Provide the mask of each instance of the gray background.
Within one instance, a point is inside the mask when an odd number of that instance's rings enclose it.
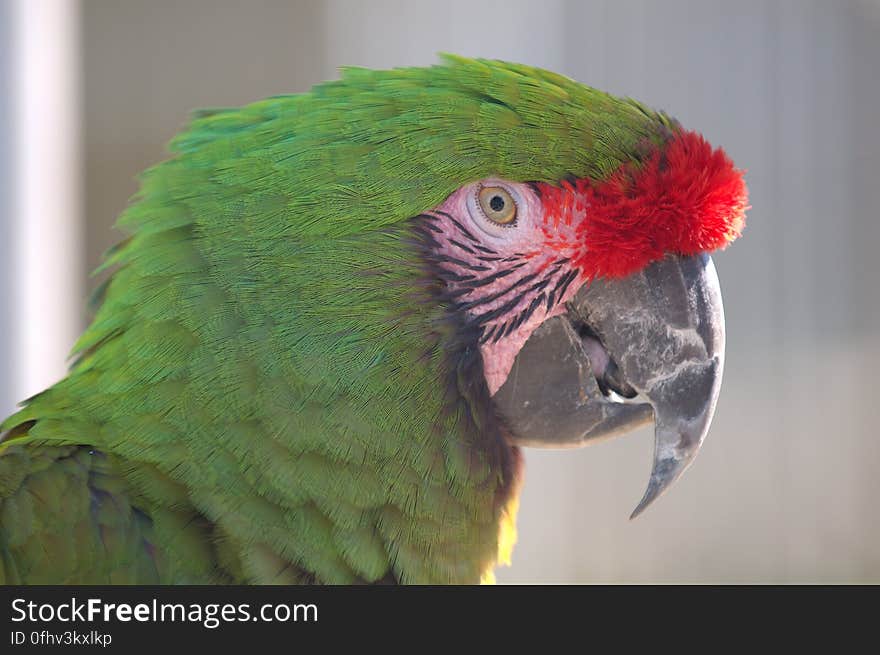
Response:
[[[83,153],[85,250],[80,254],[83,279],[119,235],[109,227],[137,186],[133,176],[164,157],[164,145],[195,107],[241,104],[277,93],[303,91],[347,64],[377,67],[434,63],[438,51],[515,60],[546,67],[614,93],[629,95],[666,110],[725,149],[747,173],[752,208],[743,238],[716,258],[727,315],[728,342],[726,378],[712,431],[696,463],[671,491],[636,522],[626,520],[647,482],[653,448],[650,429],[581,451],[529,452],[514,564],[497,572],[502,582],[880,582],[880,445],[875,437],[880,413],[874,396],[880,352],[880,298],[875,283],[879,276],[880,136],[876,123],[880,102],[880,3],[863,1],[626,1],[278,2],[85,0],[81,5]],[[4,237],[15,217],[0,213],[0,329],[15,318],[4,299],[16,276],[4,270]],[[0,338],[0,411],[13,407],[5,381],[16,375]],[[0,1],[0,85],[7,54]],[[0,203],[10,165],[0,148]],[[9,130],[0,93],[0,145]]]

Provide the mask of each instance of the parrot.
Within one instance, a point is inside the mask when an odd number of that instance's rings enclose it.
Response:
[[[98,272],[110,271],[92,295],[93,318],[72,349],[67,377],[22,403],[0,426],[0,580],[5,584],[476,584],[493,582],[495,568],[511,562],[526,448],[576,449],[654,423],[654,457],[648,488],[633,515],[641,513],[689,467],[707,435],[720,392],[725,336],[719,281],[710,255],[741,235],[749,207],[744,175],[727,154],[662,111],[529,65],[444,54],[435,65],[378,70],[352,66],[306,92],[274,96],[239,107],[199,109],[169,145],[169,158],[142,173],[139,190],[116,220],[125,238],[106,252]]]

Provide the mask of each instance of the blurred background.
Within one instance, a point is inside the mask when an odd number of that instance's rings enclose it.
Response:
[[[437,51],[518,61],[548,68],[594,86],[664,109],[726,150],[746,170],[752,207],[743,239],[715,257],[727,315],[728,344],[724,384],[712,430],[695,464],[667,495],[636,521],[627,520],[648,482],[653,444],[651,429],[578,451],[529,452],[513,566],[499,569],[498,582],[880,582],[880,401],[876,400],[880,352],[880,130],[876,129],[880,108],[880,2],[865,0],[593,0],[293,1],[169,0],[0,0],[0,417],[10,413],[17,402],[63,376],[67,351],[86,322],[85,303],[101,253],[121,237],[111,225],[137,187],[136,174],[167,156],[164,144],[183,126],[191,108],[243,104],[271,95],[302,91],[337,74],[338,65],[382,67],[435,64]]]

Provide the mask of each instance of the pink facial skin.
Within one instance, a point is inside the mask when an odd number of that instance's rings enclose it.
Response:
[[[572,264],[576,248],[575,228],[583,220],[586,209],[585,199],[574,192],[563,217],[547,215],[535,186],[494,178],[488,178],[458,189],[438,207],[421,215],[435,242],[431,258],[442,270],[457,309],[481,328],[480,347],[489,394],[494,395],[507,379],[516,356],[533,331],[546,320],[565,311],[564,305],[577,291],[584,281],[581,271]],[[483,187],[501,187],[509,193],[517,206],[516,221],[503,225],[493,222],[480,207],[478,196]]]

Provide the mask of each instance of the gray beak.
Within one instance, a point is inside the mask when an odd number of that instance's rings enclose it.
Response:
[[[637,516],[678,478],[694,459],[708,431],[720,391],[724,354],[724,318],[717,275],[710,257],[705,255],[690,257],[670,256],[629,277],[615,280],[596,280],[580,289],[565,314],[548,320],[532,334],[518,355],[507,381],[494,396],[495,405],[507,426],[512,443],[530,447],[557,448],[578,447],[628,432],[653,420],[655,427],[655,447],[653,468],[647,490],[631,517]]]

